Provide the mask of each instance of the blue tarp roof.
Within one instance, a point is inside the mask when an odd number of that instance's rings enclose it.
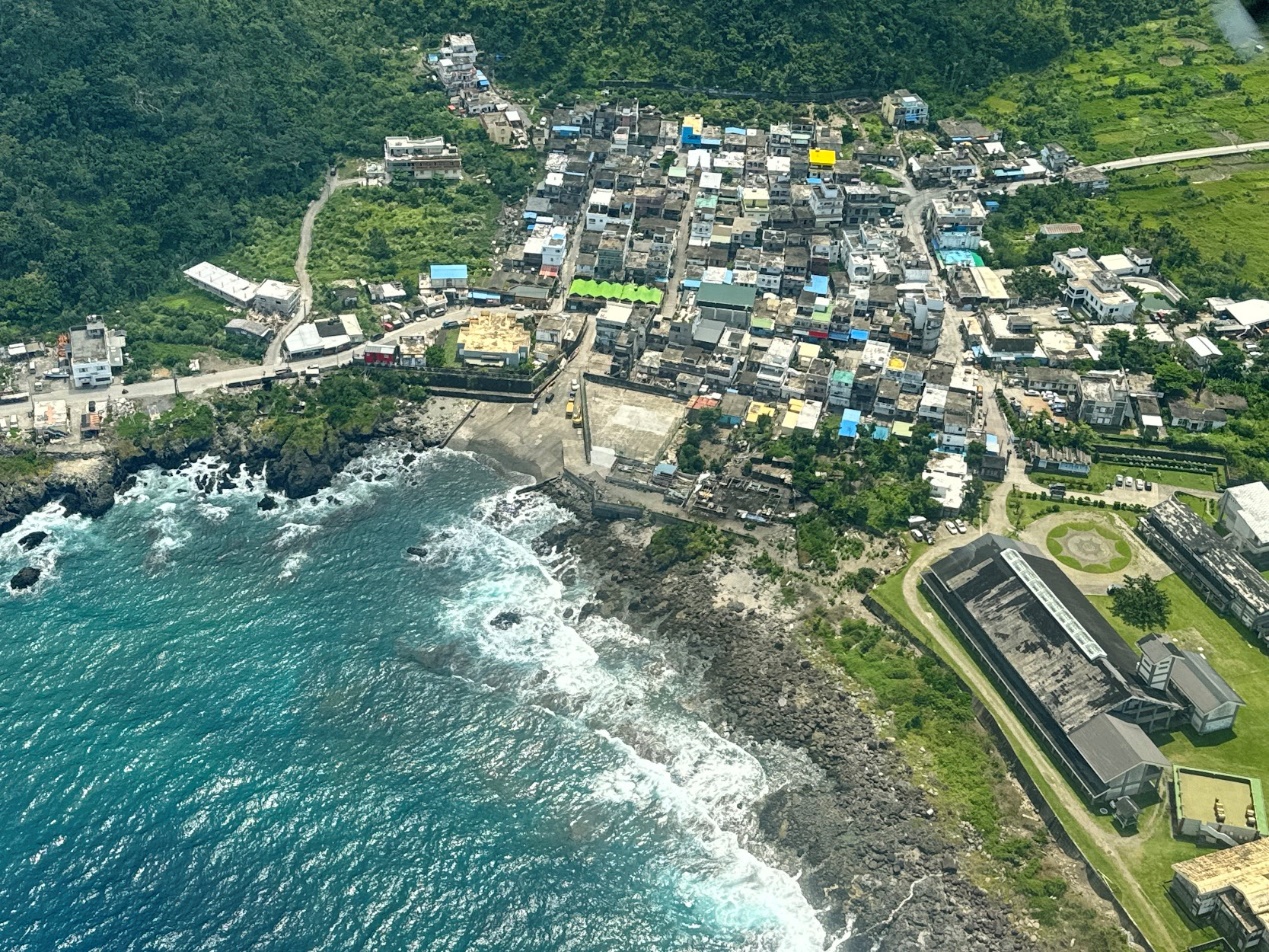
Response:
[[[819,177],[807,177],[807,184],[814,185],[821,184],[823,180]]]
[[[846,332],[834,331],[830,331],[828,339],[839,342],[844,342],[848,340],[849,336]]]
[[[849,339],[855,341],[867,341],[869,338],[869,332],[865,330],[853,329],[849,333]]]
[[[472,299],[477,300],[486,300],[501,301],[501,295],[493,293],[478,291],[470,291],[468,296]]]
[[[743,128],[731,126],[732,127],[725,127],[725,134],[743,135],[747,133],[747,130]]]
[[[872,439],[879,441],[884,441],[888,440],[890,433],[890,428],[883,426],[877,425],[873,427],[872,434]]]
[[[843,418],[840,424],[838,433],[839,437],[855,438],[858,434],[858,422]]]
[[[552,132],[559,135],[579,135],[581,130],[579,126],[571,125],[557,125],[552,127]]]
[[[843,410],[843,420],[850,420],[856,423],[860,423],[862,416],[861,410],[848,408]]]
[[[990,433],[985,435],[984,441],[987,451],[994,454],[998,452],[998,441],[995,435]]]
[[[701,281],[698,279],[684,279],[681,283],[683,288],[694,289],[699,289],[701,285]]]
[[[430,267],[430,277],[434,280],[442,280],[465,279],[468,277],[468,266],[464,264],[441,265],[435,264]]]
[[[827,275],[811,275],[808,283],[806,287],[818,295],[827,295],[829,292],[829,280]]]

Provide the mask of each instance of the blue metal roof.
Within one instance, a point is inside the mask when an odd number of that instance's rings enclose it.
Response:
[[[849,420],[843,417],[838,432],[839,437],[855,438],[858,434],[858,422],[853,420]]]
[[[434,280],[442,280],[465,279],[468,277],[468,266],[464,264],[441,265],[435,264],[430,267],[430,277]]]
[[[829,292],[829,280],[827,275],[811,275],[806,287],[818,295],[827,295]]]
[[[872,434],[872,439],[879,441],[884,441],[888,440],[890,433],[890,428],[883,426],[877,425],[873,427]]]
[[[734,127],[725,127],[724,132],[730,135],[744,135],[748,132],[744,128]]]
[[[830,331],[829,336],[830,340],[838,342],[846,342],[849,338],[848,333],[839,331]]]
[[[849,333],[849,339],[853,341],[867,341],[869,338],[869,331],[857,329],[852,329]]]

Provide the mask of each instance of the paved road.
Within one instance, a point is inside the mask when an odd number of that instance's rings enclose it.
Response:
[[[358,179],[339,179],[333,176],[328,176],[319,195],[309,206],[302,221],[299,245],[295,264],[295,268],[300,288],[300,302],[295,314],[278,332],[270,343],[262,363],[264,367],[273,367],[281,363],[281,347],[287,337],[311,312],[313,300],[312,282],[307,269],[307,262],[312,243],[313,230],[316,218],[334,191],[344,187],[360,184]]]
[[[667,287],[662,301],[660,314],[672,318],[676,312],[686,265],[686,255],[690,234],[690,224],[695,201],[698,193],[698,180],[692,179],[676,239],[674,257]]]
[[[1120,170],[1178,162],[1189,160],[1241,154],[1260,151],[1269,151],[1269,140],[1256,142],[1150,155],[1096,164],[1092,167],[1102,171]]]

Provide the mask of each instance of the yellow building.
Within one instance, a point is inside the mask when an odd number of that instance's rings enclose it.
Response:
[[[776,412],[774,407],[758,401],[753,401],[748,408],[745,419],[746,424],[751,425],[756,425],[761,417],[774,418]]]
[[[514,314],[484,311],[470,319],[468,324],[460,329],[458,337],[457,357],[465,364],[481,366],[503,366],[516,367],[528,360],[531,344],[531,335]]]
[[[782,433],[791,433],[797,428],[799,419],[805,404],[805,400],[794,398],[789,401],[788,407],[780,427]]]
[[[834,149],[809,149],[808,160],[811,171],[832,171],[837,161],[837,155]]]

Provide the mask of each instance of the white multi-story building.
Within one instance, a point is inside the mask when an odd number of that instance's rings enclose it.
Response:
[[[920,349],[924,353],[932,353],[937,349],[944,322],[946,304],[941,290],[932,286],[923,286],[907,291],[902,284],[899,289],[904,292],[901,305],[903,312],[911,317],[913,329],[919,336]]]
[[[113,372],[123,368],[123,351],[126,341],[123,332],[107,328],[103,320],[98,315],[89,315],[84,327],[70,329],[69,354],[73,386],[80,387],[109,386],[113,379]]]
[[[790,366],[797,348],[793,340],[782,338],[777,338],[772,340],[767,350],[760,359],[756,377],[756,387],[766,394],[780,393],[788,376]]]
[[[456,180],[462,178],[461,157],[457,146],[446,143],[443,137],[437,136],[415,139],[405,136],[390,136],[385,138],[384,151],[385,170],[389,180],[397,176],[407,176],[416,180],[427,180],[437,178]]]
[[[289,316],[293,314],[298,306],[300,298],[300,291],[298,287],[270,279],[262,283],[257,290],[253,306],[256,310]]]
[[[906,89],[899,89],[883,98],[881,105],[882,116],[890,125],[899,128],[907,128],[927,125],[929,120],[929,107],[922,99]]]
[[[983,228],[987,213],[982,203],[972,191],[956,191],[947,198],[932,200],[926,211],[926,225],[937,249],[948,249],[975,250],[981,246]]]
[[[1114,323],[1130,321],[1135,313],[1138,303],[1124,289],[1121,277],[1105,268],[1083,248],[1072,248],[1064,253],[1053,254],[1052,265],[1054,271],[1066,280],[1062,298],[1068,305],[1081,308],[1100,323]]]

